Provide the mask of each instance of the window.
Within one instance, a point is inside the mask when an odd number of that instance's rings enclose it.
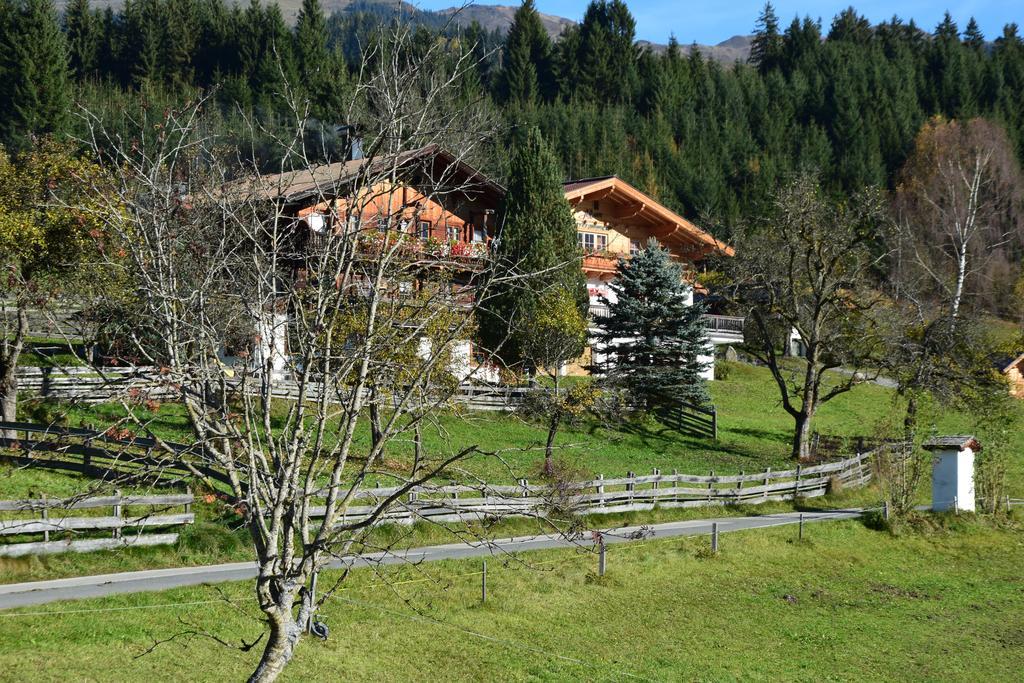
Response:
[[[380,233],[385,233],[388,231],[389,223],[388,219],[384,218],[377,218],[377,228]]]
[[[486,232],[484,228],[480,226],[473,226],[473,242],[481,243],[486,241]]]
[[[426,240],[431,237],[431,223],[427,221],[420,221],[418,224],[418,235],[419,239]]]
[[[591,233],[579,232],[578,237],[581,248],[586,252],[591,253],[605,251],[607,244],[607,236]]]
[[[447,226],[447,239],[450,241],[460,241],[460,229],[456,226]]]
[[[640,240],[632,239],[630,242],[630,252],[631,256],[635,256],[641,249]]]

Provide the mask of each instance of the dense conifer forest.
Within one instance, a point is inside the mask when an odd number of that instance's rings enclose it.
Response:
[[[1014,23],[997,36],[982,35],[973,19],[961,26],[949,15],[931,30],[897,18],[873,26],[851,7],[824,24],[807,17],[783,23],[769,4],[751,23],[756,29],[750,62],[725,65],[683,51],[674,39],[659,54],[636,46],[635,22],[623,0],[594,0],[582,20],[553,42],[544,30],[532,0],[525,1],[506,36],[474,25],[462,29],[437,14],[415,12],[421,42],[445,41],[453,58],[472,50],[479,62],[460,90],[503,122],[503,135],[511,136],[516,128],[538,126],[558,156],[567,179],[617,173],[685,215],[694,217],[726,239],[736,223],[754,214],[781,180],[800,170],[819,171],[827,188],[844,197],[869,184],[892,190],[924,124],[932,117],[963,120],[982,116],[1003,129],[1017,159],[1024,157],[1024,46]],[[166,107],[211,90],[226,131],[238,129],[231,122],[250,114],[272,129],[276,117],[290,117],[281,94],[289,89],[310,99],[312,115],[326,136],[351,113],[345,107],[369,36],[395,9],[365,3],[326,18],[317,0],[304,0],[295,25],[289,26],[277,4],[236,5],[222,0],[127,0],[119,11],[93,9],[87,0],[72,0],[60,14],[50,0],[0,0],[0,138],[8,148],[18,148],[30,133],[74,133],[79,124],[72,103],[128,122],[137,107]],[[482,166],[501,179],[507,164],[505,140],[497,139]],[[259,139],[239,141],[259,148]]]

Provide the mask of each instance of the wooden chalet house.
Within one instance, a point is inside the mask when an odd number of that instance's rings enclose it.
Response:
[[[297,240],[315,241],[335,229],[338,221],[358,220],[364,226],[380,225],[382,230],[397,229],[411,233],[413,248],[443,260],[448,267],[453,300],[458,303],[461,289],[472,290],[469,286],[501,224],[500,210],[506,189],[440,147],[433,145],[390,159],[370,161],[357,158],[312,169],[264,177],[261,190],[294,225]],[[731,248],[616,176],[566,182],[564,193],[574,210],[583,257],[582,263],[590,296],[590,313],[592,320],[608,314],[598,298],[603,295],[615,300],[608,284],[615,275],[618,258],[627,258],[651,238],[657,239],[685,268],[687,278],[699,292],[698,268],[711,253],[732,254]],[[480,368],[469,339],[455,352],[460,366],[452,370],[458,376],[494,381],[498,377],[494,368]],[[714,344],[742,341],[742,319],[707,315],[710,341]],[[385,165],[398,171],[388,180],[368,184],[365,179],[375,176],[373,164]],[[564,369],[568,373],[581,373],[593,359],[589,348],[578,362]],[[282,358],[274,367],[286,367],[287,345],[280,341],[275,349],[263,349]],[[298,258],[294,264],[297,281],[302,281],[304,264]],[[361,188],[362,197],[353,196],[353,188]],[[294,253],[302,253],[301,243]],[[429,270],[422,277],[429,281]],[[273,335],[280,340],[288,335]]]
[[[566,198],[574,209],[580,245],[584,252],[583,266],[590,298],[590,314],[592,320],[608,315],[607,306],[600,301],[602,296],[614,303],[615,295],[608,285],[615,275],[618,259],[627,258],[640,249],[653,237],[684,267],[684,276],[692,286],[690,293],[690,304],[695,293],[705,292],[698,281],[699,268],[707,257],[713,254],[733,255],[733,249],[615,175],[567,182],[564,186]],[[743,318],[706,315],[709,339],[712,345],[742,342]],[[581,373],[586,365],[600,362],[600,355],[588,349],[581,360],[566,370],[572,373]],[[707,379],[713,379],[713,364],[707,372]],[[713,349],[708,349],[708,360],[713,361]]]

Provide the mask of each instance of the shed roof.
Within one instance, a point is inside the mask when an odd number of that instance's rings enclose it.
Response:
[[[921,446],[927,450],[943,450],[955,448],[958,450],[969,448],[974,451],[981,451],[981,445],[974,436],[968,435],[954,435],[946,436],[934,437],[924,442]]]

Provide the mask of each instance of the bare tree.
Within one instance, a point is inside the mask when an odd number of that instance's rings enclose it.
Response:
[[[986,120],[948,121],[936,118],[926,124],[917,137],[914,150],[901,172],[895,196],[898,231],[898,257],[893,262],[894,270],[915,272],[914,279],[927,281],[933,297],[942,301],[955,322],[966,297],[993,290],[988,270],[996,262],[1007,264],[1019,262],[1024,251],[1024,183],[1010,143],[1002,127]]]
[[[458,384],[451,365],[473,332],[475,308],[486,303],[495,278],[489,275],[486,251],[467,256],[441,244],[436,249],[416,240],[415,225],[427,205],[469,203],[496,189],[467,163],[482,152],[493,127],[484,107],[460,95],[460,80],[474,65],[471,57],[449,54],[443,43],[415,44],[408,26],[395,25],[367,50],[349,116],[363,125],[365,158],[325,166],[307,158],[301,135],[306,114],[297,108],[293,137],[277,138],[284,160],[280,174],[260,175],[255,160],[233,158],[204,127],[201,101],[138,127],[140,138],[125,141],[106,134],[101,122],[89,116],[93,146],[107,161],[116,186],[102,215],[127,250],[126,277],[133,284],[138,321],[131,340],[137,357],[160,367],[161,376],[187,411],[202,465],[226,472],[234,498],[243,508],[259,571],[254,591],[270,632],[252,681],[273,681],[286,666],[319,605],[311,588],[318,571],[332,559],[365,547],[370,533],[416,489],[480,450],[473,444],[450,444],[442,452],[426,453],[418,434],[450,400]],[[372,410],[374,438],[369,448],[358,444],[355,435]],[[402,441],[416,444],[411,462],[386,457]],[[276,401],[282,376],[289,378],[289,401]],[[375,481],[386,485],[370,499],[363,487]]]
[[[868,312],[882,301],[871,285],[881,256],[875,252],[875,238],[884,219],[882,197],[877,191],[864,191],[839,206],[828,201],[814,178],[804,175],[776,192],[773,211],[760,228],[750,230],[737,247],[737,256],[731,264],[733,298],[748,314],[747,344],[750,352],[768,367],[779,389],[782,406],[795,420],[791,455],[801,461],[809,458],[812,419],[820,406],[863,382],[876,365],[881,344]],[[804,359],[786,358],[782,347],[788,344],[791,331],[797,334],[805,350]]]

